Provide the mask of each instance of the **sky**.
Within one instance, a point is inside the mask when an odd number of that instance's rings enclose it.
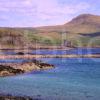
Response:
[[[0,27],[32,27],[43,26],[56,25],[60,25],[68,22],[69,21],[73,18],[81,14],[91,14],[100,15],[100,0],[0,0]]]

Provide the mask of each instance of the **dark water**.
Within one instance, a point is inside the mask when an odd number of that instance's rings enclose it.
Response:
[[[47,62],[56,66],[56,68],[48,70],[41,71],[37,71],[22,75],[10,77],[0,78],[0,92],[13,94],[14,95],[31,96],[39,99],[46,100],[100,100],[100,58],[90,58],[92,59],[84,58],[69,58],[71,59],[63,58],[64,59],[58,58],[51,58],[47,59],[41,59],[42,61]]]

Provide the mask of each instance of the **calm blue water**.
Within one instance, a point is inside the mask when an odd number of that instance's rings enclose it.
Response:
[[[19,63],[23,63],[29,60],[25,59],[4,59],[6,60],[0,59],[0,63],[17,63],[15,62]]]
[[[42,49],[34,50],[31,52],[28,53],[31,54],[43,54],[41,55],[46,54],[56,55],[60,54],[58,55],[65,54],[100,54],[100,48],[74,48],[76,49],[66,50],[54,50]],[[0,53],[1,54],[13,55],[17,55],[15,54],[17,53],[11,50],[7,50],[9,51],[1,52]],[[26,53],[27,55],[27,52]]]
[[[47,54],[56,55],[61,54],[59,55],[64,54],[100,54],[100,48],[74,48],[76,49],[66,50],[46,50],[48,49],[42,50],[34,50],[30,53],[33,54]]]
[[[45,62],[47,62],[55,65],[56,67],[56,68],[48,70],[40,71],[36,72],[32,72],[27,74],[16,76],[1,78],[0,79],[0,92],[13,94],[14,95],[20,95],[25,96],[23,95],[35,97],[44,100],[100,100],[100,58],[91,59],[85,58],[81,59],[71,58],[70,59],[64,58],[63,59],[59,58],[50,58],[48,59],[40,59],[43,60]]]

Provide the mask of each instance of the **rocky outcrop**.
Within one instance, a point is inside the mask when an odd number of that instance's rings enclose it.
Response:
[[[49,64],[41,62],[42,61],[38,61],[34,59],[35,60],[30,60],[26,62],[22,63],[0,63],[0,76],[9,76],[13,75],[22,74],[28,72],[30,72],[34,70],[40,70],[49,69],[54,67],[54,65]]]
[[[24,97],[18,96],[6,95],[2,95],[1,93],[0,98],[0,100],[38,100],[40,99],[35,99],[34,97],[34,99],[30,97]]]
[[[20,52],[16,53],[16,55],[24,55],[24,53],[23,52]]]
[[[18,69],[14,69],[13,67],[6,65],[0,65],[0,76],[4,76],[13,75],[20,74],[24,73],[24,70]]]

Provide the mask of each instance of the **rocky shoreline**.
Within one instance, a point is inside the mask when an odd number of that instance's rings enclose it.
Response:
[[[0,77],[12,76],[22,74],[33,71],[36,70],[34,71],[38,70],[42,70],[54,68],[54,65],[46,63],[43,62],[35,59],[24,59],[27,61],[20,63],[0,63]],[[3,93],[1,94],[0,95],[0,100],[43,100],[37,97],[35,98],[36,97],[21,96],[15,96],[8,94]]]
[[[0,59],[26,59],[39,58],[100,58],[100,54],[88,54],[84,55],[78,54],[80,55],[75,54],[71,54],[59,55],[38,55],[40,54],[36,55],[31,55],[27,54],[25,55],[12,55],[14,56],[10,55],[0,55]]]
[[[42,99],[28,97],[29,96],[14,96],[7,94],[8,95],[0,94],[0,100],[40,100]]]
[[[45,63],[42,62],[35,59],[31,59],[33,60],[28,60],[27,62],[19,63],[0,63],[0,76],[4,77],[5,76],[10,76],[14,75],[21,74],[33,71],[34,70],[43,70],[47,69],[54,68],[54,65],[49,64]]]
[[[19,59],[25,59],[25,62],[17,63],[0,63],[0,76],[10,76],[14,75],[21,74],[33,71],[34,70],[42,70],[47,69],[54,68],[54,66],[50,64],[44,63],[40,61],[36,60],[36,58],[100,58],[100,54],[95,54],[91,55],[93,54],[83,55],[28,55],[30,54],[23,55],[21,51],[19,55],[0,55],[0,59],[4,60],[7,59],[14,59],[12,60],[16,59],[14,60]]]

